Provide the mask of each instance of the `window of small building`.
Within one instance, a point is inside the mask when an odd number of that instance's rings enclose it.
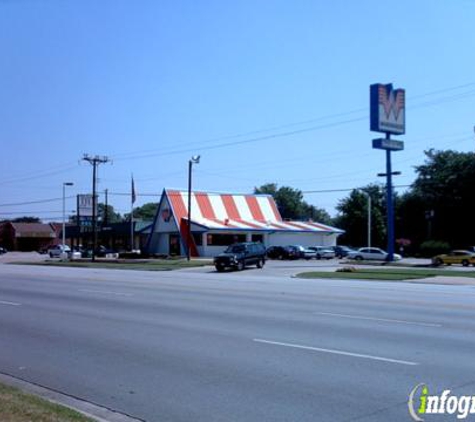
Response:
[[[263,243],[263,235],[261,234],[253,234],[251,240],[252,238],[252,242],[258,242]]]
[[[202,233],[192,233],[192,235],[194,239],[195,244],[198,246],[202,246],[203,244],[203,240]]]
[[[246,242],[246,234],[207,234],[207,244],[210,246],[227,246],[235,243]]]

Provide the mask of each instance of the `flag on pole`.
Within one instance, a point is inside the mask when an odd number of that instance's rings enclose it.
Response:
[[[133,176],[132,174],[131,189],[131,200],[132,204],[134,204],[136,200],[136,195],[134,181]]]

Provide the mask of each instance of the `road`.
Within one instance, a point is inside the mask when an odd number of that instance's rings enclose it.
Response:
[[[433,393],[449,388],[455,394],[475,395],[475,373],[474,369],[475,287],[332,280],[300,280],[278,275],[274,263],[266,269],[220,274],[204,269],[170,272],[148,272],[0,265],[0,371],[148,421],[408,421],[407,401],[411,388],[424,381]]]

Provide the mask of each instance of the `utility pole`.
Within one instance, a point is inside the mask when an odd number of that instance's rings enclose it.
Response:
[[[97,172],[97,168],[99,164],[106,163],[110,161],[108,157],[103,156],[103,157],[96,156],[92,157],[85,153],[82,160],[89,162],[93,167],[93,188],[92,186],[93,194],[93,206],[92,215],[93,237],[92,261],[95,261],[95,255],[97,247],[97,198],[96,194]]]

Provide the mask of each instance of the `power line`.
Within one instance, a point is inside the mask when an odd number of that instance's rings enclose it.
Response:
[[[360,188],[344,188],[340,189],[336,189],[318,190],[314,190],[300,191],[304,194],[317,193],[327,193],[346,192],[351,191],[359,189]],[[413,186],[409,184],[410,185],[393,185],[393,188],[405,188]]]
[[[60,198],[52,198],[43,200],[27,201],[29,202],[12,203],[0,204],[1,207],[12,206],[30,205],[34,204],[47,203],[59,201],[62,201],[62,197]],[[73,198],[76,196],[67,196],[66,199]]]

